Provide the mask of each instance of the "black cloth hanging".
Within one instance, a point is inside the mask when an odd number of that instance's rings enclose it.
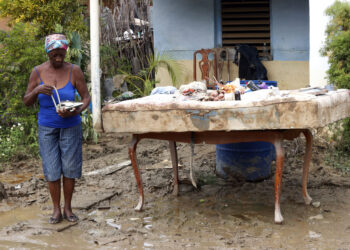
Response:
[[[266,69],[259,59],[257,49],[254,47],[246,45],[239,45],[235,47],[237,52],[235,56],[234,63],[238,65],[239,69],[239,78],[241,79],[252,80],[268,80],[267,74],[267,70]],[[240,55],[239,60],[238,59],[238,54]]]

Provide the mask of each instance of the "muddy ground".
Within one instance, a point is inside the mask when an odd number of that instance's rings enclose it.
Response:
[[[79,223],[64,222],[51,226],[47,221],[51,213],[51,204],[46,183],[43,178],[40,160],[28,160],[14,163],[0,174],[0,180],[4,185],[8,198],[0,201],[0,248],[27,249],[25,248],[121,249],[277,249],[350,249],[350,180],[348,176],[328,166],[323,159],[328,145],[323,141],[315,140],[309,180],[309,192],[314,202],[311,206],[304,205],[301,192],[301,179],[303,156],[305,141],[300,138],[283,144],[286,152],[283,180],[281,206],[285,222],[281,225],[274,224],[274,177],[255,183],[236,180],[225,181],[215,176],[215,145],[196,145],[194,167],[196,179],[200,187],[197,191],[189,183],[189,170],[190,148],[189,144],[178,144],[180,186],[180,194],[177,198],[172,195],[172,173],[170,155],[167,141],[143,140],[139,143],[137,154],[145,191],[145,206],[142,212],[133,211],[139,198],[132,168],[128,161],[127,146],[131,138],[129,134],[104,134],[97,144],[84,144],[83,176],[77,183],[73,201],[74,210],[80,218]],[[273,162],[272,167],[273,174],[275,167]]]

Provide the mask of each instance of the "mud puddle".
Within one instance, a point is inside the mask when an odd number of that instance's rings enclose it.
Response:
[[[220,249],[233,248],[266,249],[270,248],[295,249],[330,249],[346,247],[350,247],[350,225],[349,200],[336,206],[323,199],[320,208],[304,205],[301,201],[285,200],[282,204],[283,214],[286,222],[282,225],[274,224],[273,212],[274,210],[271,192],[253,194],[242,191],[233,194],[232,189],[215,186],[209,186],[200,192],[183,195],[177,198],[157,199],[151,196],[146,197],[152,202],[147,203],[144,212],[125,211],[121,212],[111,210],[105,213],[105,217],[111,219],[118,227],[114,229],[121,234],[127,235],[131,232],[138,232],[138,236],[131,235],[133,244],[129,245],[128,241],[106,244],[110,246],[119,246],[141,248],[145,243],[157,249],[171,248]],[[117,207],[136,205],[137,196],[133,202],[129,200],[126,204],[124,200],[112,203],[112,207]],[[345,197],[349,197],[350,192],[344,193],[341,189],[331,193]],[[322,190],[324,195],[328,190]]]
[[[58,226],[46,223],[49,212],[37,206],[16,209],[0,213],[0,247],[7,248],[65,248],[80,249],[107,248],[142,249],[181,249],[185,248],[198,249],[235,249],[239,248],[260,249],[276,248],[289,249],[323,249],[348,248],[350,244],[350,191],[345,191],[341,189],[334,189],[310,190],[313,195],[320,198],[321,205],[317,208],[302,204],[301,199],[289,197],[282,202],[282,210],[285,220],[284,225],[274,225],[273,220],[273,202],[271,190],[262,183],[259,189],[267,188],[266,192],[255,190],[255,194],[247,191],[251,183],[245,188],[235,189],[214,185],[203,186],[201,191],[190,192],[177,197],[159,197],[146,192],[146,202],[144,211],[140,212],[133,211],[133,207],[137,202],[137,197],[119,197],[110,203],[110,209],[93,209],[85,212],[79,211],[80,218],[86,216],[79,224],[61,232],[56,231]],[[323,199],[327,194],[332,195],[334,199],[347,197],[341,202],[335,205],[331,200]],[[69,223],[64,221],[61,227]]]
[[[0,248],[31,249],[51,248],[66,249],[235,249],[350,249],[350,181],[321,161],[320,152],[314,152],[310,170],[309,193],[315,202],[314,206],[304,206],[301,191],[301,171],[304,145],[297,142],[285,146],[286,153],[282,189],[281,206],[284,224],[280,225],[274,224],[274,181],[273,176],[266,181],[255,183],[224,181],[215,176],[215,148],[208,145],[196,145],[194,161],[195,176],[200,187],[197,191],[190,185],[180,184],[180,196],[176,197],[172,196],[172,173],[168,143],[154,140],[141,140],[138,149],[138,159],[144,187],[145,199],[144,211],[140,212],[133,211],[138,199],[138,192],[132,168],[128,166],[115,172],[103,171],[93,175],[86,175],[77,182],[76,191],[73,197],[73,209],[80,219],[79,224],[71,225],[65,221],[56,226],[46,223],[52,210],[46,183],[42,177],[40,161],[28,163],[24,162],[15,164],[0,175],[9,199],[0,201]],[[127,145],[130,137],[109,135],[101,139],[99,144],[85,145],[84,151],[83,174],[105,169],[128,160]],[[178,144],[180,180],[189,180],[189,145]]]
[[[57,232],[58,226],[48,224],[47,219],[49,215],[48,212],[44,211],[38,206],[30,206],[32,207],[10,209],[10,211],[0,212],[0,248],[7,249],[11,248],[14,249],[33,249],[56,248],[65,249],[63,248],[82,249],[91,249],[91,244],[84,239],[83,233],[79,228],[69,229],[62,233]],[[68,226],[69,222],[63,222],[59,227]]]

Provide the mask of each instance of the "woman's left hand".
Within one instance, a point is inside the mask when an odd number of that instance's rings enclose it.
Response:
[[[77,115],[78,113],[76,109],[74,108],[70,110],[68,110],[64,108],[58,110],[58,115],[63,118],[65,118]]]

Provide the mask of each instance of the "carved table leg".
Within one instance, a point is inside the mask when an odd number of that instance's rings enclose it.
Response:
[[[275,219],[275,223],[279,224],[283,222],[283,217],[281,213],[280,204],[281,188],[282,180],[282,176],[284,157],[284,151],[282,145],[282,140],[283,139],[279,138],[274,141],[274,145],[276,150],[276,163],[275,184],[275,216],[274,221]]]
[[[178,179],[179,181],[178,174],[178,159],[176,146],[176,142],[174,141],[169,141],[169,144],[171,156],[173,170],[174,186],[173,194],[177,196],[178,196],[179,191],[178,184]]]
[[[308,175],[311,158],[312,150],[312,144],[313,138],[312,134],[310,130],[303,130],[303,133],[306,139],[306,148],[305,153],[303,170],[302,183],[302,191],[305,204],[309,205],[311,203],[312,199],[309,195],[307,189]]]
[[[140,211],[141,211],[144,203],[144,196],[142,182],[139,170],[137,163],[136,152],[136,148],[139,141],[139,137],[138,139],[137,135],[133,135],[131,143],[129,145],[129,156],[133,167],[134,173],[136,180],[138,188],[139,194],[139,200],[138,204],[135,208],[135,210]]]

